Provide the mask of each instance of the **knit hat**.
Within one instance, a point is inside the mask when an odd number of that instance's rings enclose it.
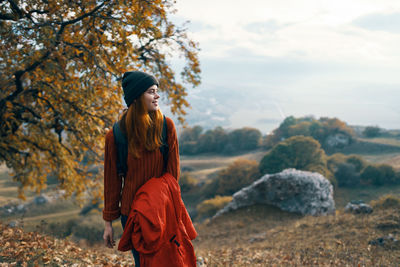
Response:
[[[124,94],[124,98],[128,108],[132,102],[136,99],[150,87],[153,85],[159,85],[158,80],[153,76],[149,74],[145,73],[141,71],[128,71],[123,74],[122,83]]]

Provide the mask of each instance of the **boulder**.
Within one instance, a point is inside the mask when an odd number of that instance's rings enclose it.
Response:
[[[328,136],[325,140],[325,142],[328,147],[335,148],[342,148],[350,144],[350,138],[348,135],[341,133],[335,133],[337,134],[332,134]]]
[[[399,245],[399,240],[396,239],[393,235],[394,234],[388,234],[387,236],[383,236],[369,241],[368,243],[369,245],[382,246],[388,246]]]
[[[335,205],[333,197],[333,187],[329,180],[320,174],[315,172],[297,170],[291,168],[275,174],[267,174],[262,177],[248,186],[235,193],[231,202],[229,203],[214,216],[214,218],[227,212],[235,210],[242,207],[250,206],[256,204],[267,204],[275,206],[285,211],[299,213],[305,215],[323,215],[335,212]]]
[[[349,202],[345,207],[345,212],[357,214],[367,214],[372,213],[373,210],[371,206],[367,204],[363,203],[359,203]]]
[[[39,196],[36,196],[33,201],[34,204],[37,205],[42,205],[47,203],[50,202],[50,198],[47,196],[43,194]]]
[[[18,225],[17,221],[10,221],[8,224],[9,227],[14,228],[17,226],[18,226]]]

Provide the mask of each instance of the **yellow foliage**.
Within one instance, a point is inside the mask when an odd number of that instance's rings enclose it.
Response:
[[[372,200],[371,202],[371,206],[375,209],[386,209],[395,208],[399,209],[400,207],[400,197],[390,194],[388,194],[381,197],[377,200]]]
[[[199,204],[197,206],[198,217],[202,218],[207,217],[214,215],[217,211],[221,209],[227,204],[232,201],[232,196],[221,196],[217,195],[215,198],[211,199],[205,200]]]
[[[89,167],[103,164],[105,128],[110,129],[118,116],[118,111],[123,108],[120,78],[125,70],[138,69],[153,73],[160,81],[160,91],[166,94],[171,103],[171,110],[183,121],[184,109],[190,106],[184,99],[187,94],[184,86],[176,82],[174,71],[168,65],[169,59],[166,51],[172,48],[181,53],[186,61],[182,74],[183,81],[195,86],[200,83],[200,70],[198,60],[198,45],[187,37],[184,29],[174,26],[166,15],[172,12],[174,1],[120,1],[117,6],[114,1],[42,1],[28,0],[22,1],[6,2],[2,3],[0,58],[7,60],[0,67],[0,132],[0,163],[5,162],[14,172],[13,180],[20,182],[19,196],[24,199],[24,189],[29,186],[39,192],[46,187],[47,175],[51,172],[59,178],[59,187],[66,190],[66,197],[75,193],[79,199],[86,190],[98,198],[102,198],[102,172],[92,173],[88,171]]]

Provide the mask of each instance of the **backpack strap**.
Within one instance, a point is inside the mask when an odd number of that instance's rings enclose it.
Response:
[[[113,131],[115,143],[117,151],[117,173],[119,177],[125,178],[127,171],[127,166],[128,144],[127,139],[125,135],[122,131],[120,127],[119,122],[115,122],[113,126]],[[164,161],[163,169],[163,173],[166,172],[167,165],[168,161],[168,155],[169,149],[168,142],[166,118],[164,114],[163,118],[162,139],[162,143],[160,147],[160,151],[163,156],[163,163]]]
[[[127,161],[128,147],[128,143],[125,135],[122,131],[120,127],[119,122],[115,122],[113,126],[113,131],[117,153],[117,172],[118,176],[123,177],[125,177],[127,170]]]
[[[167,131],[167,125],[165,115],[163,115],[163,119],[162,138],[162,144],[160,147],[160,152],[162,153],[163,157],[164,166],[163,167],[163,173],[165,173],[167,168],[168,160],[168,153],[169,151]]]

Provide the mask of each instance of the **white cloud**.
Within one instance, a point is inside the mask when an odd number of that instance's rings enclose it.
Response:
[[[217,116],[229,117],[232,127],[251,126],[257,127],[263,121],[266,132],[273,129],[283,116],[293,115],[298,116],[312,114],[318,116],[336,116],[350,123],[377,124],[388,128],[400,121],[400,112],[394,100],[400,99],[400,80],[399,74],[400,51],[399,46],[400,0],[335,0],[285,0],[281,1],[207,0],[200,1],[188,0],[178,0],[176,7],[178,11],[172,18],[175,22],[192,21],[189,25],[189,36],[200,44],[200,59],[202,70],[202,84],[192,97],[193,103],[209,88],[218,88],[214,99],[220,105],[215,105],[213,112],[219,112]],[[196,105],[212,105],[212,102],[200,102]],[[205,108],[194,107],[194,113]]]
[[[399,44],[400,36],[382,32],[373,32],[354,26],[353,21],[362,16],[378,11],[385,12],[392,11],[395,4],[400,11],[400,2],[390,1],[330,1],[324,0],[262,1],[191,1],[177,1],[177,15],[193,21],[194,25],[204,25],[200,27],[197,26],[191,37],[199,42],[202,48],[201,56],[205,58],[222,58],[230,56],[229,51],[236,49],[246,49],[260,56],[278,57],[287,56],[306,57],[313,60],[328,58],[335,61],[352,61],[356,60],[362,63],[366,61],[385,61],[392,60],[391,65],[398,61],[396,48],[390,45],[391,42]],[[397,55],[394,59],[393,54]]]

